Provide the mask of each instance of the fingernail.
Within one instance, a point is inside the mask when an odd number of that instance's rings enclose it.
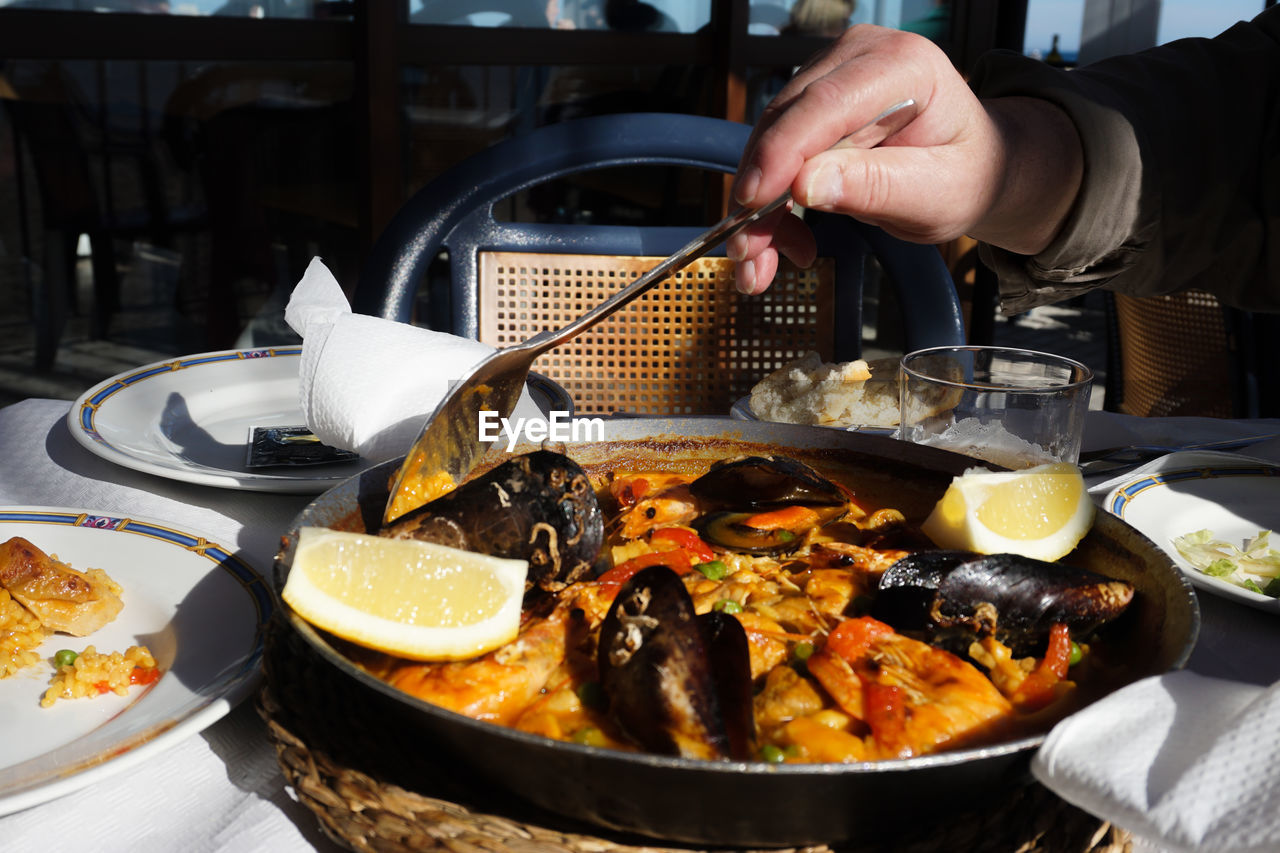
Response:
[[[730,237],[726,243],[725,249],[727,257],[731,260],[736,262],[740,262],[746,257],[747,243],[746,236],[739,233]]]
[[[842,177],[839,167],[833,164],[823,164],[811,176],[805,188],[805,201],[807,206],[818,207],[838,202],[842,195]]]
[[[760,169],[755,166],[750,166],[744,172],[739,173],[734,190],[735,199],[741,204],[748,204],[755,199],[762,174]]]
[[[754,261],[747,260],[738,264],[735,282],[736,289],[741,293],[749,296],[755,292],[756,278]]]

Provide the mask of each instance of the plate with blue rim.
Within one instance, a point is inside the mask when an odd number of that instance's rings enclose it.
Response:
[[[1134,475],[1111,490],[1104,501],[1104,508],[1139,530],[1164,551],[1198,589],[1280,615],[1280,599],[1201,572],[1179,553],[1173,543],[1174,538],[1204,529],[1211,530],[1215,538],[1241,545],[1262,530],[1280,530],[1280,466],[1246,459],[1195,464],[1179,464],[1177,455],[1172,455],[1159,470]]]
[[[75,440],[92,453],[127,468],[162,477],[209,486],[278,493],[319,494],[369,466],[368,460],[359,459],[293,466],[250,467],[247,463],[248,444],[253,428],[305,425],[298,394],[301,345],[269,348],[215,351],[160,361],[120,373],[88,389],[72,404],[67,423]],[[542,376],[531,375],[528,386],[541,411],[569,410],[573,405],[561,387]]]
[[[0,816],[60,797],[133,767],[214,723],[250,694],[257,684],[266,626],[276,606],[274,592],[262,576],[230,550],[202,535],[161,521],[77,508],[0,507],[0,543],[19,536],[77,570],[102,569],[122,588],[123,609],[113,621],[87,637],[51,634],[37,650],[39,661],[0,680],[0,715],[6,736],[0,739]],[[123,652],[133,644],[148,647],[162,673],[155,683],[130,687],[124,697],[110,692],[92,698],[60,699],[43,708],[40,702],[55,671],[52,657],[65,648],[80,654],[90,644],[100,653]]]

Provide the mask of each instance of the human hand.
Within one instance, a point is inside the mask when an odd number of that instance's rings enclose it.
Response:
[[[943,52],[925,38],[895,30],[860,24],[804,66],[767,107],[746,146],[733,189],[738,203],[759,208],[790,188],[796,205],[841,213],[881,227],[894,236],[920,243],[939,243],[966,234],[1024,253],[1039,251],[1054,236],[1073,200],[1081,171],[1077,137],[1067,117],[1049,103],[1021,97],[979,102]],[[812,236],[799,218],[780,212],[755,222],[729,240],[726,251],[738,264],[737,287],[745,293],[760,293],[773,280],[780,252],[802,267],[812,264],[817,250]],[[907,99],[915,100],[920,111],[912,122],[873,149],[831,148],[890,104]]]

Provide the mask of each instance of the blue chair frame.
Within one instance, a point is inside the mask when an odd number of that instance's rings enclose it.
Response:
[[[511,195],[541,183],[590,170],[644,164],[676,165],[726,173],[735,171],[750,132],[749,126],[716,118],[666,113],[627,113],[588,117],[546,126],[495,145],[459,163],[419,190],[400,210],[376,242],[363,268],[353,299],[355,311],[404,322],[411,321],[417,292],[430,264],[442,248],[449,251],[451,283],[450,332],[475,339],[478,333],[479,253],[485,251],[667,256],[704,229],[691,227],[520,223],[495,220],[494,205]],[[878,228],[849,218],[808,212],[806,218],[818,240],[819,256],[835,258],[837,328],[858,329],[857,335],[836,335],[834,357],[844,361],[861,356],[862,288],[868,255],[874,255],[899,289],[906,350],[964,343],[962,314],[954,283],[936,247],[903,242]]]

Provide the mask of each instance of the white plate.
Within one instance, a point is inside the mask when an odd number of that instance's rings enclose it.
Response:
[[[1196,587],[1280,615],[1280,600],[1255,592],[1198,571],[1178,553],[1171,541],[1176,537],[1201,529],[1211,529],[1217,538],[1240,543],[1264,529],[1280,530],[1280,467],[1264,465],[1223,465],[1179,468],[1139,476],[1118,486],[1109,493],[1104,505],[1106,509],[1138,529],[1169,555]]]
[[[761,420],[750,407],[750,396],[739,398],[730,409],[730,416],[735,419],[756,421]],[[897,427],[889,427],[855,426],[844,427],[832,426],[827,428],[840,429],[874,435],[897,436]]]
[[[289,468],[252,469],[245,466],[248,431],[255,426],[302,425],[305,421],[298,404],[298,375],[301,347],[212,352],[158,362],[111,377],[85,392],[73,405],[67,418],[74,439],[93,453],[128,468],[173,479],[213,486],[283,493],[318,494],[368,466],[363,460]]]
[[[264,630],[274,606],[274,594],[264,579],[226,549],[200,536],[145,519],[113,517],[87,510],[33,507],[0,507],[0,542],[19,535],[78,569],[102,568],[122,587],[125,606],[115,621],[86,638],[53,634],[38,651],[47,660],[0,680],[0,714],[4,735],[0,740],[0,815],[9,814],[71,792],[126,769],[214,723],[249,693],[257,679]],[[111,694],[91,699],[58,700],[50,709],[38,704],[54,671],[50,659],[58,649],[82,650],[89,644],[104,653],[146,644],[162,669],[162,677],[150,688],[132,687],[125,698]]]
[[[370,466],[366,460],[289,467],[249,468],[245,464],[250,429],[259,426],[303,425],[306,421],[297,401],[301,347],[290,347],[210,352],[154,363],[107,379],[82,394],[71,407],[67,423],[76,441],[98,456],[125,467],[172,479],[219,487],[278,493],[318,494]],[[572,401],[562,387],[543,376],[530,374],[527,384],[536,405],[544,412],[573,410]]]

